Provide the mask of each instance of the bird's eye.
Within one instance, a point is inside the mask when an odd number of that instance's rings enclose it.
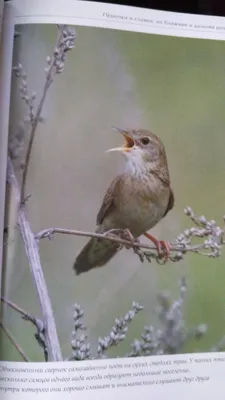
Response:
[[[141,139],[141,143],[144,145],[145,145],[149,144],[150,140],[148,137],[144,137]]]

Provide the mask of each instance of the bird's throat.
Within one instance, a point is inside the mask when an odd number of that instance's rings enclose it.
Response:
[[[125,173],[127,174],[136,177],[134,176],[140,177],[144,175],[148,174],[148,167],[140,155],[136,154],[135,155],[130,152],[127,158],[126,157],[125,168]]]
[[[129,155],[126,159],[124,173],[129,176],[133,179],[148,181],[152,181],[157,180],[164,184],[164,185],[169,186],[170,182],[169,170],[167,165],[162,165],[159,160],[154,161],[150,162],[145,162],[142,157],[137,155],[133,156]]]

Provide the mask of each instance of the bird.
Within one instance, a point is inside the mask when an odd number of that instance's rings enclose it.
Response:
[[[96,233],[103,234],[112,230],[123,230],[129,233],[130,236],[135,242],[142,234],[154,243],[159,254],[165,256],[165,261],[168,260],[170,249],[169,243],[165,241],[157,239],[149,233],[147,231],[153,228],[173,208],[175,203],[173,190],[171,186],[167,157],[164,145],[161,140],[157,135],[146,129],[123,129],[116,127],[111,127],[116,131],[122,134],[124,141],[123,145],[118,147],[107,150],[107,152],[112,152],[116,151],[120,153],[124,156],[125,160],[122,172],[113,179],[106,192],[104,197],[96,219]],[[118,243],[108,240],[92,237],[83,248],[77,256],[73,265],[73,269],[77,275],[105,265],[116,255],[119,250]]]

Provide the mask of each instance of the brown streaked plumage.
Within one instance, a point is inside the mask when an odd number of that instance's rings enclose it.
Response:
[[[142,129],[136,130],[123,130],[118,128],[114,128],[124,136],[125,140],[124,146],[109,150],[107,151],[120,151],[125,157],[125,164],[123,172],[114,179],[108,189],[103,199],[102,205],[97,216],[97,224],[96,233],[103,233],[112,229],[127,229],[135,239],[143,234],[156,244],[159,252],[163,246],[166,251],[166,258],[169,250],[167,242],[159,241],[146,232],[155,226],[174,206],[174,196],[170,184],[170,178],[166,154],[164,146],[160,139],[150,131]],[[105,265],[118,251],[118,244],[107,240],[91,238],[78,255],[76,259],[73,267],[77,275],[90,270],[91,269]]]

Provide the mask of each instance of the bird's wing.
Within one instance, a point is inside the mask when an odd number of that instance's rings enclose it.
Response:
[[[163,216],[164,218],[167,214],[174,206],[175,201],[174,196],[173,190],[170,187],[170,192],[168,204],[167,208]]]
[[[115,196],[114,195],[115,188],[117,187],[118,181],[118,177],[116,177],[112,182],[107,191],[103,199],[103,201],[100,209],[97,216],[97,225],[101,225],[103,221],[110,211],[111,211],[115,208],[115,204],[114,200]]]

